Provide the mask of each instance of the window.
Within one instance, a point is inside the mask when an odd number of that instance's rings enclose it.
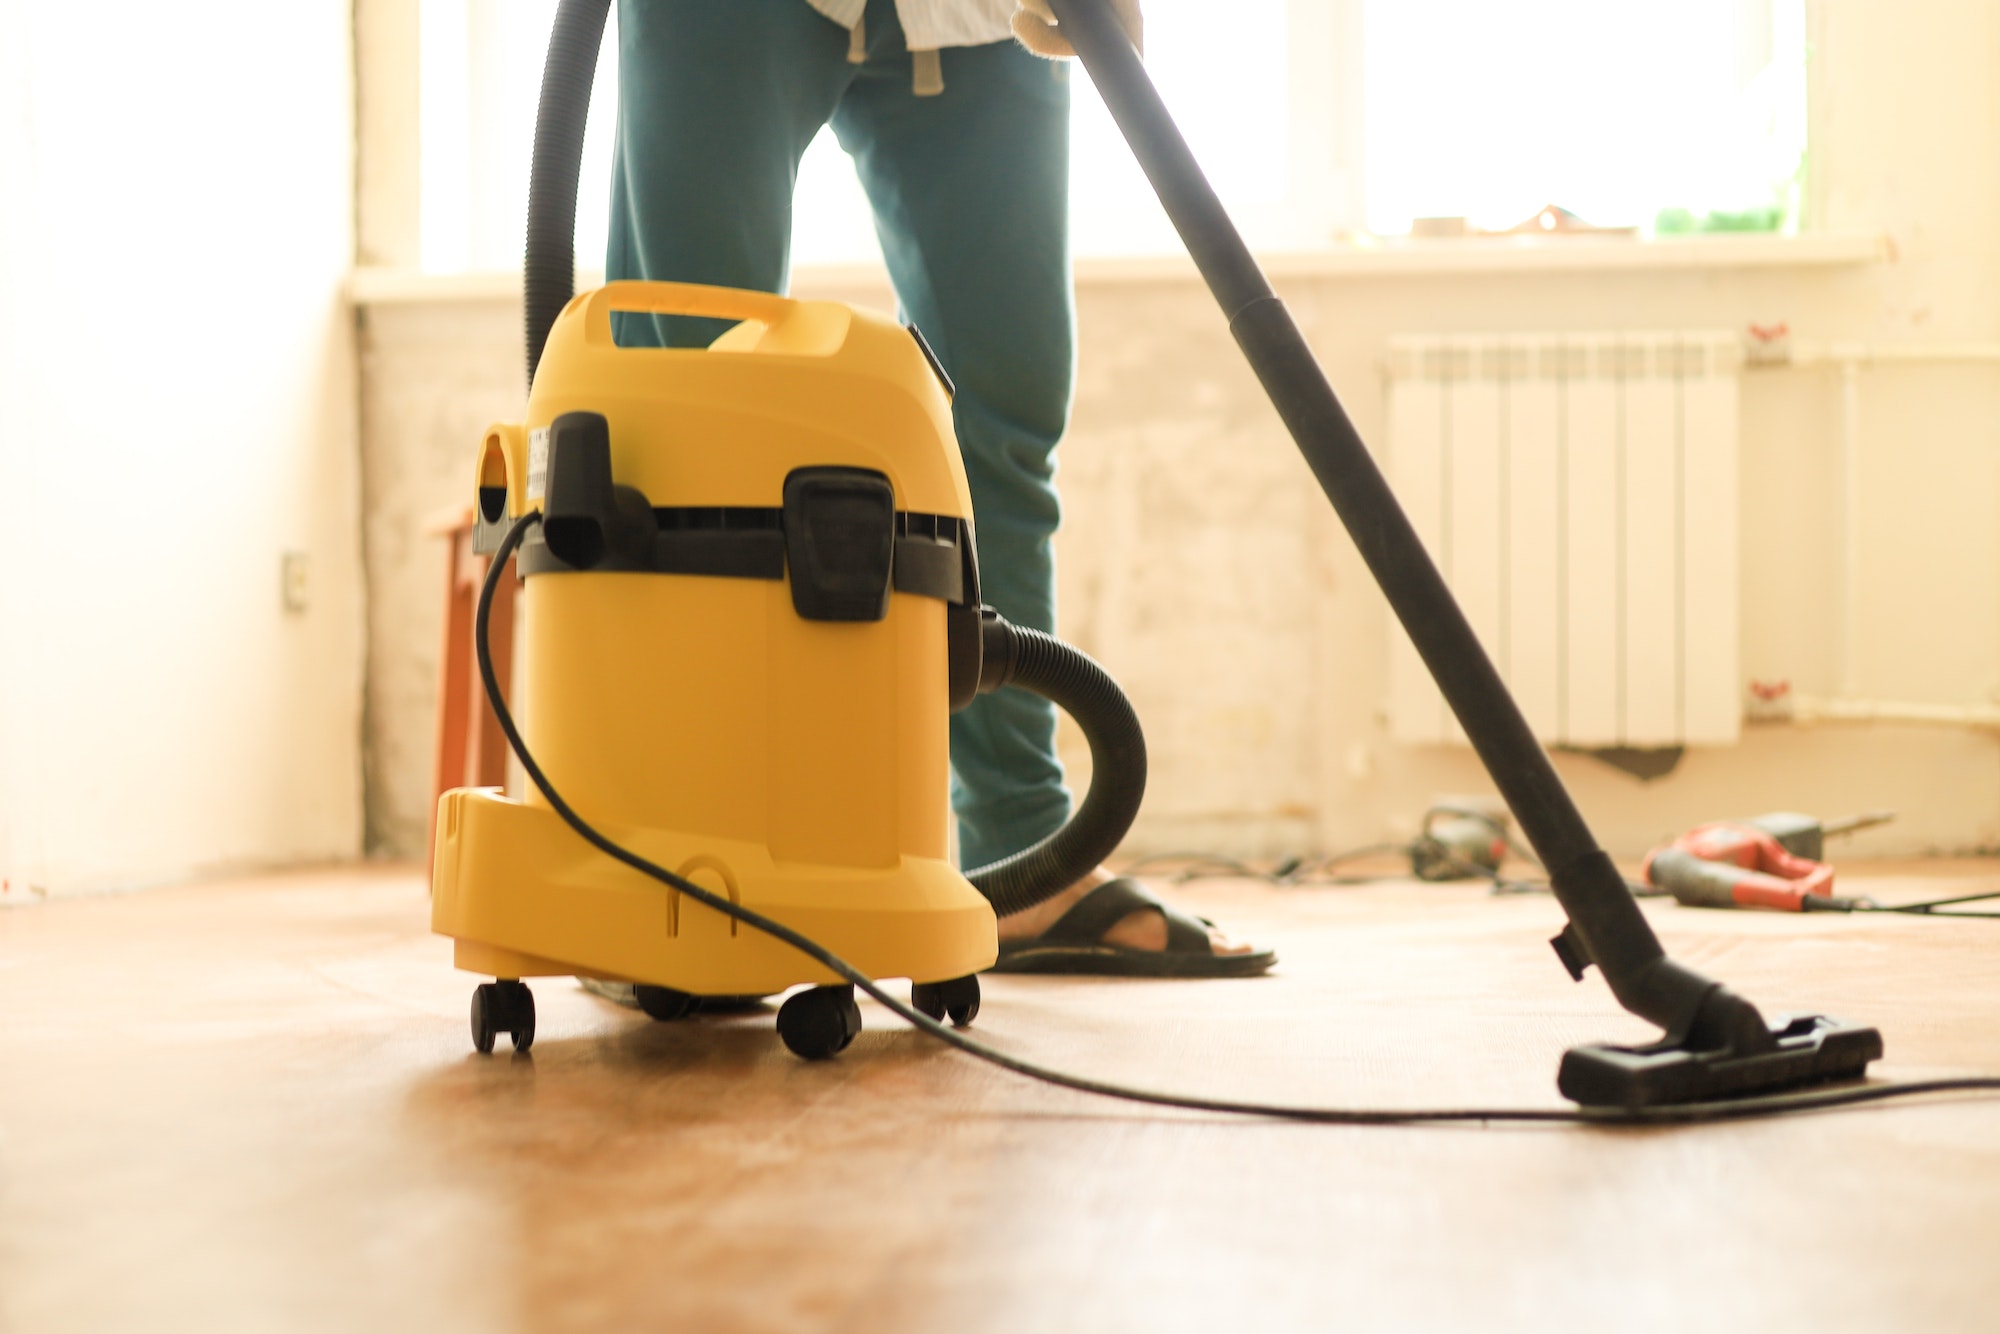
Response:
[[[1553,203],[1598,226],[1676,229],[1795,226],[1805,150],[1805,0],[1234,0],[1223,17],[1211,0],[1147,0],[1147,65],[1192,146],[1253,246],[1308,250],[1352,233],[1404,234],[1416,219],[1463,218],[1471,228],[1505,229]],[[534,112],[554,0],[422,0],[423,266],[432,272],[511,268],[519,263]],[[1072,223],[1078,255],[1175,254],[1179,244],[1086,76],[1076,69],[1072,138]],[[803,160],[796,196],[795,264],[871,262],[878,256],[866,199],[830,132],[822,132]],[[604,249],[616,72],[615,15],[599,65],[578,206],[578,257],[589,268]]]
[[[557,0],[420,0],[421,160],[420,217],[422,268],[429,273],[516,269],[522,261],[530,160],[543,63]],[[615,13],[599,58],[588,119],[578,198],[577,255],[586,268],[601,265],[608,218],[608,185],[616,110]]]
[[[1367,223],[1376,233],[1404,233],[1418,217],[1465,217],[1476,227],[1505,228],[1555,204],[1599,226],[1678,226],[1763,224],[1759,231],[1795,221],[1805,150],[1805,42],[1803,0],[1544,0],[1508,4],[1485,0],[1368,0],[1366,17]]]

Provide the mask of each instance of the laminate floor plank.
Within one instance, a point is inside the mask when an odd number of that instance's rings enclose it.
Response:
[[[838,1061],[799,1063],[775,1039],[773,1010],[659,1025],[553,979],[535,982],[539,1030],[531,1058],[472,1053],[465,1014],[474,979],[451,969],[449,943],[430,936],[423,879],[408,868],[358,866],[0,910],[0,1330],[765,1331],[1666,1330],[1992,1330],[2000,1325],[2000,1099],[1958,1099],[1711,1127],[1635,1131],[1569,1127],[1341,1128],[1256,1121],[1120,1105],[1026,1082],[941,1049],[865,1001],[866,1031]],[[1239,1097],[1359,1105],[1559,1105],[1552,1076],[1567,1045],[1649,1037],[1595,978],[1572,985],[1545,944],[1562,919],[1552,900],[1406,882],[1314,889],[1211,880],[1171,892],[1282,954],[1273,977],[1220,983],[989,977],[977,1032],[1001,1047],[1070,1069],[1155,1087]],[[2000,1071],[2000,923],[1707,912],[1653,902],[1647,910],[1671,950],[1775,1011],[1813,1008],[1879,1024],[1889,1045],[1880,1078]],[[2000,885],[2000,861],[1868,866],[1841,888],[1894,900]]]

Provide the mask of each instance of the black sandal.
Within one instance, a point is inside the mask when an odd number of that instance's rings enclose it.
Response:
[[[1209,919],[1194,917],[1162,901],[1138,880],[1120,876],[1089,891],[1038,937],[1000,941],[998,962],[989,971],[1007,973],[1079,974],[1180,978],[1246,977],[1266,972],[1277,961],[1273,950],[1231,955],[1214,954],[1207,931]],[[1102,936],[1128,914],[1148,908],[1161,913],[1168,931],[1165,950],[1144,950],[1104,943]]]

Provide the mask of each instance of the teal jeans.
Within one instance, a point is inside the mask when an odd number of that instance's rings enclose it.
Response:
[[[954,422],[971,489],[984,600],[1018,625],[1054,630],[1053,535],[1059,523],[1053,452],[1066,424],[1073,381],[1074,343],[1067,214],[1069,88],[1066,67],[1042,60],[1011,41],[941,51],[944,92],[920,98],[912,93],[912,64],[892,0],[869,0],[865,14],[866,59],[849,63],[849,34],[800,0],[619,0],[621,78],[607,277],[687,281],[780,292],[788,285],[793,185],[805,147],[829,122],[859,170],[903,316],[920,328],[955,382]],[[962,864],[980,866],[1032,844],[1067,820],[1071,802],[1055,752],[1054,708],[1017,690],[982,697],[951,720],[953,795]],[[720,330],[713,322],[623,314],[617,336],[625,344],[702,346]]]

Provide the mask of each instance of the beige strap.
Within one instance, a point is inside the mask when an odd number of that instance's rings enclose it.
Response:
[[[914,50],[910,55],[910,92],[921,98],[933,98],[944,91],[944,64],[938,60],[938,53],[933,50]]]
[[[939,51],[932,49],[911,51],[913,74],[912,91],[915,96],[921,97],[936,96],[945,91]]]
[[[867,57],[864,18],[858,17],[850,30],[850,39],[846,59],[850,64],[864,64]]]

